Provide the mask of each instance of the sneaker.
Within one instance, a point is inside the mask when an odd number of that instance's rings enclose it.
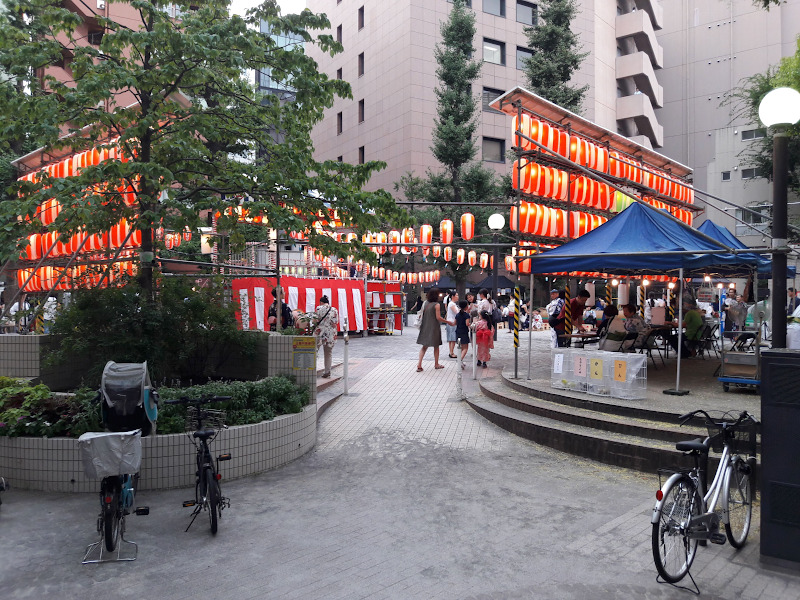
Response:
[[[462,370],[466,369],[465,368],[465,363],[462,361],[460,362]]]

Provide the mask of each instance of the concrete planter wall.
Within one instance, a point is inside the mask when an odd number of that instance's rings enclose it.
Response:
[[[214,456],[228,451],[232,456],[232,461],[220,463],[223,480],[249,476],[281,466],[301,456],[313,448],[316,442],[316,404],[310,404],[300,413],[277,417],[273,420],[256,424],[233,427],[220,433],[212,446]],[[87,479],[84,474],[78,445],[76,439],[50,438],[0,437],[0,474],[9,480],[14,488],[55,492],[98,492],[100,481]],[[142,462],[140,472],[140,489],[155,490],[195,486],[195,451],[186,434],[171,434],[142,438]]]
[[[277,417],[271,421],[230,428],[219,435],[212,448],[213,454],[231,453],[232,461],[221,463],[221,472],[224,480],[248,476],[281,466],[301,456],[313,448],[316,442],[317,405],[316,364],[314,359],[312,368],[294,369],[294,340],[300,336],[267,335],[261,332],[253,332],[257,339],[255,356],[245,358],[237,353],[231,353],[217,375],[222,378],[253,380],[276,375],[294,376],[298,384],[308,386],[311,402],[301,413]],[[8,479],[15,488],[59,492],[96,492],[99,488],[99,481],[85,479],[77,442],[68,438],[19,438],[0,437],[0,475]],[[195,454],[191,443],[183,433],[143,438],[140,489],[155,490],[194,486]],[[63,389],[80,369],[77,365],[68,365],[56,371],[41,368],[41,356],[46,345],[55,342],[50,336],[0,335],[0,375],[38,379],[53,389]]]

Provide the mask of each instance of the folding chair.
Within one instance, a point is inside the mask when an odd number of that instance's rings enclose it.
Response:
[[[657,368],[656,362],[652,354],[652,350],[656,350],[662,363],[662,366],[665,366],[665,362],[656,339],[660,332],[656,331],[650,331],[647,336],[643,339],[642,343],[638,345],[634,344],[632,350],[640,353],[646,353],[649,358],[653,361],[653,367]]]

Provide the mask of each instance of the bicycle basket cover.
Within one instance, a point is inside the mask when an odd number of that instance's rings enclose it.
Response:
[[[138,472],[141,462],[141,430],[137,429],[133,431],[108,433],[94,432],[85,433],[78,438],[78,443],[81,450],[81,456],[85,474],[89,479],[96,479],[123,474]]]

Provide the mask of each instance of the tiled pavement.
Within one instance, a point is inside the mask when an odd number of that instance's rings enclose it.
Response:
[[[194,599],[259,598],[303,599],[404,598],[684,598],[685,593],[657,583],[650,553],[649,516],[656,486],[655,477],[615,469],[555,452],[521,440],[480,419],[460,398],[458,365],[444,355],[445,369],[435,371],[429,356],[423,373],[417,373],[413,330],[401,337],[353,340],[350,395],[339,398],[321,417],[316,451],[283,468],[253,478],[229,482],[223,490],[233,500],[214,539],[201,520],[186,534],[187,512],[179,507],[186,490],[143,494],[141,500],[151,506],[151,516],[130,518],[129,537],[140,544],[136,563],[80,566],[83,546],[94,539],[95,496],[8,492],[0,512],[0,573],[4,598],[81,598],[103,594],[124,598]],[[726,546],[701,549],[693,571],[706,598],[800,599],[800,577],[785,571],[768,571],[760,565],[756,533],[740,554]],[[494,365],[508,353],[500,341]],[[343,344],[336,344],[335,361],[339,360]]]

